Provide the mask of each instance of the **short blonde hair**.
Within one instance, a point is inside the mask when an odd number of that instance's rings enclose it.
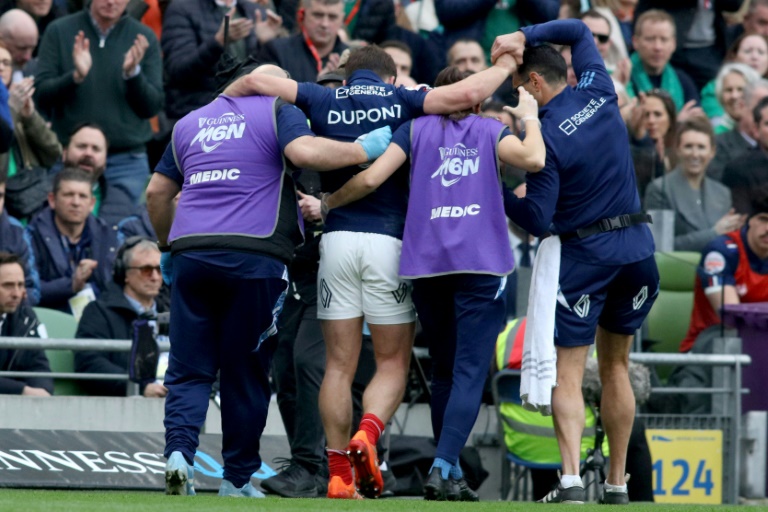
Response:
[[[634,35],[641,36],[642,28],[645,23],[652,22],[658,23],[661,22],[666,22],[671,25],[673,32],[673,37],[676,37],[676,25],[673,17],[668,12],[658,9],[651,9],[641,14],[636,20],[634,28]]]

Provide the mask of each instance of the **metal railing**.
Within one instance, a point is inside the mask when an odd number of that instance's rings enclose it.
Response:
[[[114,352],[130,352],[132,341],[125,339],[117,340],[95,339],[32,338],[18,337],[0,337],[0,349],[29,350],[56,350]],[[129,373],[121,374],[87,373],[65,372],[45,372],[44,376],[56,379],[87,380],[112,380],[129,382]],[[0,376],[14,378],[38,377],[44,374],[40,372],[16,371],[0,371]],[[163,340],[157,340],[160,351],[170,351],[170,342]],[[128,390],[128,394],[137,394],[138,388]]]
[[[740,480],[739,470],[740,460],[741,416],[741,394],[749,391],[741,388],[742,366],[751,364],[751,356],[744,354],[702,354],[630,353],[630,361],[650,366],[663,365],[693,365],[722,367],[726,370],[716,382],[722,382],[722,386],[703,388],[683,388],[651,387],[651,394],[711,394],[714,398],[719,395],[725,395],[716,414],[706,416],[701,424],[720,426],[723,430],[724,448],[724,490],[723,495],[725,503],[737,503]],[[114,352],[130,352],[132,340],[74,339],[0,337],[0,349],[79,350]],[[129,380],[128,374],[108,374],[53,372],[44,374],[52,378],[91,380]],[[681,422],[695,420],[691,415],[657,415],[641,414],[640,416],[659,428],[682,428],[675,425],[675,417],[679,418]],[[0,376],[11,377],[39,376],[37,372],[0,371]],[[166,351],[170,350],[170,342],[158,341],[159,350]]]

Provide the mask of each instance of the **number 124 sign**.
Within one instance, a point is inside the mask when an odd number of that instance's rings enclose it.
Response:
[[[653,462],[653,485],[654,499],[658,503],[722,504],[722,469],[723,455],[722,430],[670,430],[648,429],[646,433]]]

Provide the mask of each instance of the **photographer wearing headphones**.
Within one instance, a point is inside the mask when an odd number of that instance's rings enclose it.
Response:
[[[86,306],[78,326],[76,338],[116,339],[132,339],[132,323],[139,318],[155,318],[159,310],[155,300],[161,288],[160,253],[155,242],[142,237],[131,237],[118,250],[113,270],[114,286],[110,286],[99,298]],[[94,373],[127,374],[130,354],[126,352],[81,351],[75,353],[75,372]],[[90,394],[105,396],[126,396],[126,382],[111,380],[85,380],[82,384]],[[144,397],[165,397],[167,390],[162,384],[152,382],[139,389]]]

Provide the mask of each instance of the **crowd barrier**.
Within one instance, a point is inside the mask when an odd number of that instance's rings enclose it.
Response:
[[[132,340],[78,339],[5,337],[0,337],[0,349],[6,349],[23,350],[27,349],[44,350],[66,350],[73,351],[84,350],[106,352],[130,352]],[[53,371],[44,375],[57,379],[63,379],[75,381],[80,380],[114,380],[127,382],[127,396],[132,396],[138,394],[138,385],[130,382],[128,373],[122,374],[114,374],[63,372]],[[0,371],[0,376],[12,378],[22,378],[39,376],[39,372],[9,371]],[[158,347],[161,352],[166,352],[170,350],[170,343],[166,340],[157,340]]]
[[[673,365],[697,365],[717,367],[724,369],[715,386],[708,388],[676,388],[652,387],[651,394],[708,394],[713,396],[713,415],[675,415],[639,414],[648,429],[709,429],[722,431],[723,476],[722,487],[723,503],[737,503],[740,489],[740,465],[742,438],[741,395],[749,390],[742,389],[742,367],[751,363],[751,357],[743,354],[675,354],[633,353],[629,355],[632,361],[650,366]],[[83,350],[114,352],[128,352],[131,348],[131,340],[28,338],[0,337],[0,349]],[[49,374],[52,378],[75,379],[104,379],[128,381],[128,374],[111,375],[64,372],[53,372]],[[17,377],[40,375],[33,372],[2,371],[0,376]],[[160,351],[167,351],[170,347],[168,341],[159,341]]]

